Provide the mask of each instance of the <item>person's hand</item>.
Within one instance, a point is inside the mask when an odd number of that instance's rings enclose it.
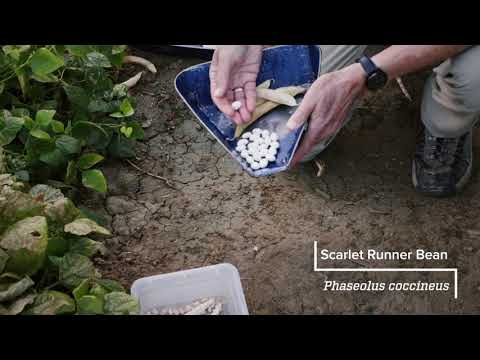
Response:
[[[238,125],[249,122],[256,106],[256,82],[261,63],[262,53],[263,46],[259,45],[227,45],[223,46],[219,46],[214,53],[210,69],[211,96],[216,106],[226,115],[230,118]],[[234,111],[231,104],[236,101],[240,101],[242,105],[239,111]]]
[[[297,129],[310,118],[308,128],[306,133],[292,160],[291,167],[295,166],[307,155],[311,152],[315,145],[334,134],[341,128],[353,105],[366,91],[365,82],[365,73],[359,64],[355,64],[341,70],[323,75],[317,79],[308,91],[300,105],[287,123],[287,128],[291,130]]]

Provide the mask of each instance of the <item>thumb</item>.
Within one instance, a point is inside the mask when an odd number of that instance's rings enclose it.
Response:
[[[287,122],[286,126],[288,130],[293,131],[297,129],[307,121],[313,111],[315,106],[315,102],[306,95],[300,105],[294,113]]]

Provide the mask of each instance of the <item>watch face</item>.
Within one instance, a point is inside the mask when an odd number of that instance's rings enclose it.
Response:
[[[386,74],[382,71],[378,71],[373,74],[372,74],[368,80],[368,88],[373,91],[378,90],[384,87],[388,81],[388,78]]]

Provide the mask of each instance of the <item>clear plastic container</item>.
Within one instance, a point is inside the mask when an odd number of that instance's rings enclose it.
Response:
[[[238,270],[231,264],[220,264],[217,265],[148,277],[136,280],[131,287],[131,294],[139,300],[142,315],[154,308],[171,307],[184,306],[200,299],[213,297],[222,299],[223,307],[225,315],[249,315],[242,287]]]

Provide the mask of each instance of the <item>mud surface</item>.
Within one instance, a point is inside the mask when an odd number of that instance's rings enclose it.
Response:
[[[356,113],[352,122],[321,157],[328,165],[325,177],[317,178],[314,164],[305,164],[297,169],[268,178],[255,179],[248,176],[200,126],[175,93],[173,82],[177,72],[202,60],[143,54],[156,64],[159,71],[156,76],[146,75],[135,92],[138,100],[136,117],[146,125],[146,138],[138,147],[138,158],[133,162],[143,170],[169,179],[175,190],[161,180],[141,173],[127,163],[113,162],[106,164],[103,169],[109,180],[109,195],[105,198],[89,196],[83,199],[86,206],[105,216],[115,235],[107,240],[110,254],[97,261],[104,274],[118,279],[128,288],[136,278],[225,262],[234,264],[240,271],[250,314],[339,314],[478,313],[480,309],[479,243],[480,181],[476,169],[471,184],[462,195],[451,199],[429,199],[415,193],[411,184],[411,157],[413,153],[424,74],[404,79],[416,102],[409,103],[395,84],[390,84],[387,90],[366,99]],[[453,273],[322,273],[313,271],[313,241],[318,241],[319,247],[338,251],[365,249],[396,251],[420,249],[448,252],[448,261],[366,262],[336,261],[333,267],[451,267],[459,269],[459,299],[453,300]],[[324,279],[343,281],[448,281],[451,287],[449,292],[323,292]],[[474,155],[479,155],[480,147],[475,147]]]

